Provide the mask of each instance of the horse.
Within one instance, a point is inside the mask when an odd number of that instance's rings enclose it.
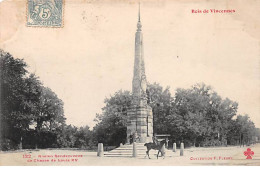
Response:
[[[157,160],[158,158],[160,151],[162,155],[165,159],[165,152],[162,151],[163,146],[165,145],[167,141],[165,140],[161,140],[163,141],[158,141],[158,144],[152,143],[153,142],[147,143],[146,143],[143,145],[147,147],[146,155],[145,158],[148,154],[148,158],[150,159],[149,155],[149,151],[152,149],[158,150],[157,156]]]

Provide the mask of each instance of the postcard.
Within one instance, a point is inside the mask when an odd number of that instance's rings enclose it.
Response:
[[[250,0],[171,0],[0,0],[0,7],[0,166],[213,166],[217,165],[226,166],[260,166],[260,6],[260,1]]]

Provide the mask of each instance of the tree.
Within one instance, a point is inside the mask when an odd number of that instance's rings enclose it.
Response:
[[[152,108],[153,114],[153,118],[154,133],[159,134],[170,134],[172,141],[180,143],[182,140],[186,146],[218,146],[230,144],[237,144],[235,142],[240,139],[245,143],[251,143],[257,132],[253,122],[249,120],[248,116],[237,116],[237,119],[233,119],[236,115],[238,107],[238,103],[227,98],[223,99],[211,87],[204,84],[197,84],[188,89],[177,89],[174,97],[172,97],[168,87],[165,89],[156,83],[153,84],[149,84],[147,89],[148,103]],[[126,122],[127,118],[127,109],[131,106],[132,98],[129,91],[119,91],[109,98],[105,99],[106,106],[101,110],[103,110],[102,114],[97,115],[96,121],[98,122],[93,131],[93,139],[96,143],[101,142],[107,145],[119,145],[119,143],[124,142],[126,137],[126,130],[127,126]]]
[[[58,146],[63,148],[64,147],[72,148],[76,146],[75,145],[76,139],[75,134],[77,131],[77,127],[70,125],[63,124],[62,127],[61,132],[59,132],[57,139]]]
[[[177,89],[174,100],[172,104],[171,114],[167,118],[172,127],[171,132],[175,137],[173,138],[180,141],[187,140],[195,145],[197,139],[203,137],[206,133],[208,125],[206,120],[205,122],[206,110],[206,105],[205,103],[209,102],[209,93],[210,87],[202,85],[203,86],[194,86],[190,89]]]
[[[57,133],[58,135],[60,131],[63,124],[65,124],[65,120],[63,108],[63,103],[51,89],[44,87],[42,87],[42,93],[36,106],[33,122],[35,124],[36,140],[36,144],[40,144],[40,147],[44,148],[47,147],[51,147],[55,146],[56,147],[58,146],[56,142],[57,138]]]
[[[153,129],[154,133],[159,134],[167,134],[168,132],[168,127],[166,123],[167,122],[165,117],[166,117],[169,115],[171,107],[171,103],[173,98],[171,97],[170,88],[168,87],[165,89],[158,84],[159,83],[154,83],[152,84],[148,84],[147,88],[148,98],[148,105],[152,107],[153,117]]]
[[[233,121],[233,125],[231,126],[230,127],[229,137],[229,141],[231,144],[235,144],[239,143],[239,144],[244,146],[246,144],[251,144],[253,141],[253,136],[254,138],[257,134],[257,129],[256,129],[254,124],[250,119],[248,115],[238,115],[236,119]]]
[[[91,139],[92,141],[93,137],[92,139],[92,133],[89,128],[89,126],[84,126],[86,127],[80,127],[76,133],[75,135],[76,139],[75,146],[78,148],[84,148],[91,147],[92,145]]]
[[[26,96],[27,84],[25,79],[27,75],[26,64],[23,60],[19,59],[15,59],[8,53],[3,52],[5,51],[0,50],[0,54],[1,86],[1,117],[1,145],[7,145],[5,146],[10,147],[16,146],[20,143],[23,133],[29,130],[29,124],[32,119],[31,115],[27,110],[29,109],[28,105],[28,101]]]
[[[18,148],[18,144],[22,148],[24,146],[28,148],[32,148],[40,142],[41,147],[48,147],[57,146],[56,141],[57,135],[60,131],[60,127],[65,123],[63,108],[63,103],[51,89],[44,87],[38,78],[34,74],[30,74],[26,69],[27,65],[22,59],[14,59],[10,54],[0,50],[0,69],[1,81],[0,85],[1,97],[0,101],[1,101],[0,123],[1,127],[1,149],[5,150]]]
[[[95,119],[97,123],[97,125],[93,128],[93,132],[94,136],[96,142],[101,142],[108,145],[118,145],[123,142],[125,142],[126,137],[127,115],[127,109],[130,108],[132,101],[132,97],[129,91],[123,91],[121,90],[117,92],[114,95],[109,98],[106,98],[105,101],[106,106],[102,109],[102,114],[97,114]]]
[[[169,130],[176,140],[184,140],[188,143],[186,144],[195,146],[196,144],[203,145],[219,145],[226,144],[227,138],[227,131],[229,126],[229,122],[236,113],[238,104],[228,99],[223,100],[211,87],[204,84],[196,84],[190,89],[177,89],[175,95],[170,114],[166,117],[168,121],[167,124],[172,128]]]

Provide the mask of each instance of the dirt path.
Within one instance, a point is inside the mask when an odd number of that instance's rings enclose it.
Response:
[[[240,152],[236,154],[235,154],[232,161],[230,161],[230,165],[244,165],[248,166],[248,165],[252,166],[250,165],[255,165],[259,166],[260,164],[260,144],[256,144],[256,145],[250,147],[252,152],[254,152],[254,156],[253,154],[252,159],[246,159],[246,156],[244,155],[244,151],[246,151],[246,148],[242,149],[244,150]]]
[[[142,157],[134,158],[112,157],[97,157],[97,152],[91,152],[75,150],[49,150],[27,151],[5,152],[0,152],[0,165],[43,165],[47,166],[52,165],[77,165],[81,166],[88,165],[94,166],[113,165],[122,165],[126,166],[139,165],[171,165],[236,165],[260,165],[260,144],[256,144],[258,145],[251,146],[251,150],[254,151],[254,155],[252,159],[248,160],[243,153],[249,147],[230,147],[208,148],[197,148],[185,149],[184,156],[180,156],[179,149],[175,154],[173,151],[171,157],[161,158],[157,160],[155,156],[151,157],[153,159],[149,159]]]

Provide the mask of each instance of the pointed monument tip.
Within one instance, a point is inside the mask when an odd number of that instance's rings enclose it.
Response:
[[[141,27],[142,27],[140,19],[140,0],[139,3],[139,7],[138,18],[137,29],[138,27],[137,31],[141,31]]]
[[[138,22],[140,22],[140,0],[139,2],[139,9],[138,18]]]

